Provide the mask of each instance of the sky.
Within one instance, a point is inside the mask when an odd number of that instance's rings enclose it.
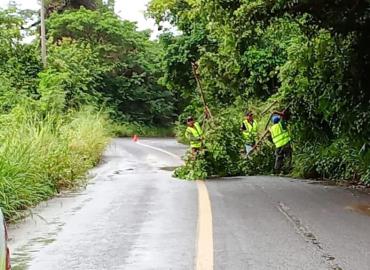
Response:
[[[116,13],[124,19],[137,22],[138,24],[138,29],[141,30],[149,29],[153,31],[153,37],[155,37],[159,34],[157,28],[153,20],[147,19],[144,16],[144,12],[149,1],[150,0],[116,0],[116,5],[115,9]],[[38,0],[15,0],[16,3],[20,5],[18,6],[23,9],[33,9],[35,10],[39,8]],[[10,0],[0,0],[0,7],[5,8]]]

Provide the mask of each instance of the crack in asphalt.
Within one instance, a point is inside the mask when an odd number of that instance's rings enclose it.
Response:
[[[323,255],[321,255],[329,265],[328,265],[330,270],[344,270],[344,269],[334,262],[336,258],[327,252],[325,250],[320,242],[313,232],[309,230],[307,226],[305,226],[299,218],[292,213],[291,214],[291,210],[288,206],[281,202],[279,202],[277,206],[277,208],[289,222],[291,222],[300,236],[304,238],[306,242],[310,243]]]
[[[279,212],[293,225],[297,232],[306,242],[311,244],[321,255],[321,256],[328,265],[328,270],[345,270],[335,262],[336,258],[329,253],[325,251],[325,250],[318,238],[313,232],[309,230],[307,226],[305,226],[301,220],[294,214],[293,214],[291,210],[287,205],[280,201],[276,201],[271,195],[264,190],[261,186],[255,185],[255,187],[259,189],[270,201]]]

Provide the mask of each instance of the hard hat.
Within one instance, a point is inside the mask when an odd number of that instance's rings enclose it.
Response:
[[[275,124],[279,123],[280,121],[280,117],[278,115],[274,115],[272,118],[272,122]]]

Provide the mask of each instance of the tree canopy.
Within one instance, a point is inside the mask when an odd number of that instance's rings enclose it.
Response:
[[[268,143],[250,159],[246,160],[240,156],[241,143],[239,125],[244,111],[252,110],[265,126],[271,110],[288,109],[291,115],[290,126],[295,148],[293,175],[362,180],[369,178],[370,96],[370,84],[367,77],[370,66],[370,7],[370,0],[323,0],[150,0],[147,15],[155,19],[159,26],[169,22],[179,30],[175,33],[166,30],[157,41],[150,40],[150,31],[138,31],[136,24],[121,19],[113,12],[114,1],[55,1],[47,1],[49,12],[47,19],[48,54],[49,66],[44,70],[40,67],[39,42],[25,43],[23,39],[25,20],[31,15],[14,9],[0,10],[0,77],[3,82],[0,88],[1,110],[6,114],[22,102],[35,107],[44,115],[51,111],[61,114],[88,105],[108,112],[115,122],[138,122],[148,125],[170,125],[178,118],[178,134],[183,133],[183,121],[189,114],[204,120],[204,109],[194,73],[198,76],[208,106],[215,117],[208,123],[207,132],[209,156],[201,161],[204,175],[215,174],[225,175],[269,173],[272,148]]]
[[[315,175],[325,177],[358,179],[362,175],[364,179],[369,177],[369,155],[359,150],[368,147],[370,132],[370,85],[367,76],[369,69],[369,54],[370,4],[368,0],[348,1],[285,0],[279,1],[257,0],[182,0],[174,1],[152,0],[149,5],[149,15],[156,19],[157,23],[169,22],[173,24],[181,31],[181,35],[175,36],[168,34],[163,38],[166,44],[164,60],[166,69],[163,79],[178,96],[192,95],[184,114],[197,113],[199,117],[202,112],[195,83],[191,73],[191,62],[198,63],[203,87],[212,110],[216,112],[224,111],[225,106],[237,108],[241,112],[250,108],[257,112],[272,103],[276,109],[288,108],[291,114],[291,131],[294,137],[296,153],[295,158],[295,173],[301,176]],[[242,118],[234,110],[227,113],[219,113],[220,117]],[[219,143],[217,138],[211,144]]]

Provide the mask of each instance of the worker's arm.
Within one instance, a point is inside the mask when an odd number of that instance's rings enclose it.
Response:
[[[185,135],[186,139],[190,141],[192,136],[191,132],[190,132],[186,130],[185,133]]]
[[[285,117],[285,110],[281,112],[277,111],[275,111],[271,114],[278,115],[283,118]]]
[[[268,132],[267,137],[267,139],[271,142],[273,142],[271,132]]]
[[[286,109],[280,112],[278,111],[274,111],[273,114],[278,115],[283,119],[283,120],[288,121],[290,117],[290,114],[288,109]]]
[[[244,123],[245,122],[243,122],[240,128],[241,131],[246,131],[247,129]]]

